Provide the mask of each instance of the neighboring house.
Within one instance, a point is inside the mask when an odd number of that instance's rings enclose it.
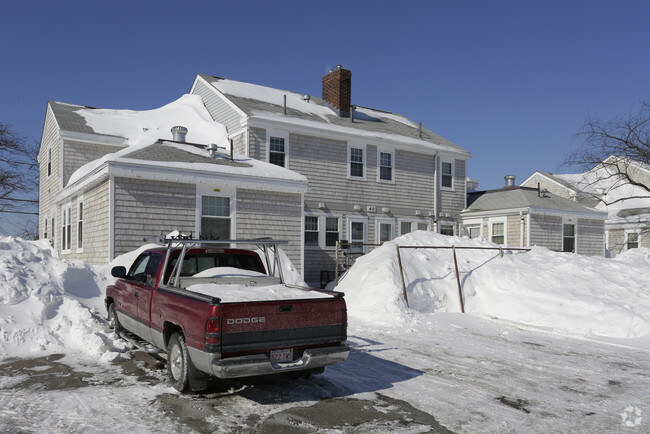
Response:
[[[309,282],[319,281],[322,271],[334,276],[336,242],[340,240],[369,244],[378,244],[414,230],[429,230],[450,235],[462,233],[460,213],[466,206],[466,164],[471,154],[415,122],[396,114],[351,104],[351,71],[339,67],[322,78],[323,98],[205,75],[197,75],[190,93],[201,95],[205,105],[214,120],[225,125],[238,153],[290,169],[306,176],[310,187],[304,198],[305,279]]]
[[[607,253],[612,257],[625,250],[638,247],[650,247],[650,193],[643,187],[632,185],[621,177],[613,174],[612,168],[618,164],[625,164],[625,169],[634,181],[650,187],[650,166],[640,163],[621,159],[611,156],[600,165],[585,173],[573,174],[558,174],[536,171],[520,185],[537,188],[537,186],[561,197],[568,198],[608,213],[608,217],[605,223]]]
[[[148,111],[105,110],[54,102],[48,102],[39,156],[40,170],[40,238],[49,239],[62,258],[83,260],[89,263],[102,264],[143,244],[143,238],[168,233],[174,230],[210,238],[227,239],[269,237],[290,241],[285,251],[299,270],[302,266],[302,240],[303,196],[308,187],[306,178],[295,172],[235,154],[231,160],[230,153],[208,152],[206,143],[221,145],[221,151],[228,147],[226,128],[210,119],[199,96],[188,95],[160,109]]]
[[[579,203],[536,188],[514,186],[514,177],[510,177],[508,185],[501,189],[468,193],[468,208],[462,212],[462,219],[466,232],[472,239],[481,236],[498,244],[511,247],[543,246],[556,251],[572,252],[588,255],[605,255],[605,241],[604,224],[607,214]]]

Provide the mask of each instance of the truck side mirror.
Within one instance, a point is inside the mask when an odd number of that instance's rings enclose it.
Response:
[[[116,266],[111,269],[111,275],[114,277],[119,278],[123,278],[126,276],[127,272],[126,268],[123,266]]]

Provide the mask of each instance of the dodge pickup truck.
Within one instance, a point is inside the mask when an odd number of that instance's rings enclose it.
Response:
[[[325,366],[345,362],[350,348],[346,345],[347,313],[342,293],[295,286],[284,283],[277,240],[229,240],[212,241],[197,239],[157,237],[156,241],[161,246],[142,251],[128,270],[122,266],[113,267],[111,274],[118,280],[107,288],[105,301],[109,323],[118,336],[129,339],[129,332],[167,355],[167,373],[173,387],[181,392],[202,390],[207,386],[209,377],[232,378],[295,371],[314,373],[322,372]],[[255,245],[260,252],[235,247],[243,244]]]

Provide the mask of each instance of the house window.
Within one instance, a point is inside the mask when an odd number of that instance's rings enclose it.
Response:
[[[305,216],[305,246],[319,246],[319,218],[316,216]]]
[[[77,248],[82,250],[83,246],[83,236],[84,214],[84,203],[80,200],[78,204],[78,209],[77,218],[78,222],[77,235]]]
[[[575,224],[563,224],[563,247],[562,252],[575,252]]]
[[[285,139],[281,137],[277,137],[271,136],[270,139],[269,158],[269,162],[278,166],[285,167],[285,155],[286,157],[285,148]]]
[[[379,244],[389,241],[393,239],[393,232],[394,224],[391,222],[378,222],[377,230],[378,240],[377,240]]]
[[[379,179],[385,181],[393,181],[393,153],[385,152],[379,152]]]
[[[453,236],[454,234],[454,225],[445,224],[441,224],[440,227],[440,234],[448,236]]]
[[[639,233],[637,232],[629,232],[626,234],[627,240],[626,239],[627,245],[627,249],[639,248]]]
[[[62,251],[67,251],[71,250],[71,204],[63,205],[62,212],[62,243],[61,247]]]
[[[230,229],[231,225],[230,208],[230,197],[202,196],[201,217],[201,223],[200,236],[206,239],[217,239],[226,240],[230,239]]]
[[[422,231],[428,231],[429,229],[429,227],[428,223],[424,223],[420,222],[418,223],[417,224],[417,230]]]
[[[491,242],[498,244],[505,244],[505,223],[500,222],[498,223],[492,223],[491,228]]]
[[[441,161],[441,188],[453,189],[453,163],[448,161]]]
[[[349,176],[356,178],[365,178],[364,152],[364,148],[350,147],[349,162],[350,162],[349,171]]]
[[[52,170],[52,151],[51,147],[49,148],[48,149],[48,154],[47,171],[47,175],[48,177],[51,176]]]
[[[411,222],[401,222],[400,225],[400,235],[403,235],[412,232],[412,228],[411,230],[412,225]]]
[[[468,234],[470,239],[474,239],[479,237],[480,235],[480,226],[471,226],[473,227],[468,227]]]
[[[423,222],[409,221],[400,221],[400,235],[404,235],[411,232],[418,230],[419,231],[427,231],[429,227],[427,223]]]
[[[325,245],[328,247],[334,247],[339,240],[339,219],[335,217],[326,217],[325,222]]]
[[[340,217],[330,217],[321,215],[319,216],[305,216],[305,246],[312,247],[328,248],[335,247],[340,238]]]

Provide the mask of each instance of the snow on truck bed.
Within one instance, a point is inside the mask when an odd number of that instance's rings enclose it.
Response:
[[[278,284],[274,284],[262,286],[247,285],[245,280],[253,281],[257,278],[270,278],[266,275],[258,272],[229,267],[215,267],[193,275],[194,278],[241,279],[242,284],[200,283],[189,285],[186,289],[193,292],[219,298],[224,303],[264,301],[304,299],[331,298],[334,294],[327,294],[320,291],[313,291],[307,288],[302,288]]]

